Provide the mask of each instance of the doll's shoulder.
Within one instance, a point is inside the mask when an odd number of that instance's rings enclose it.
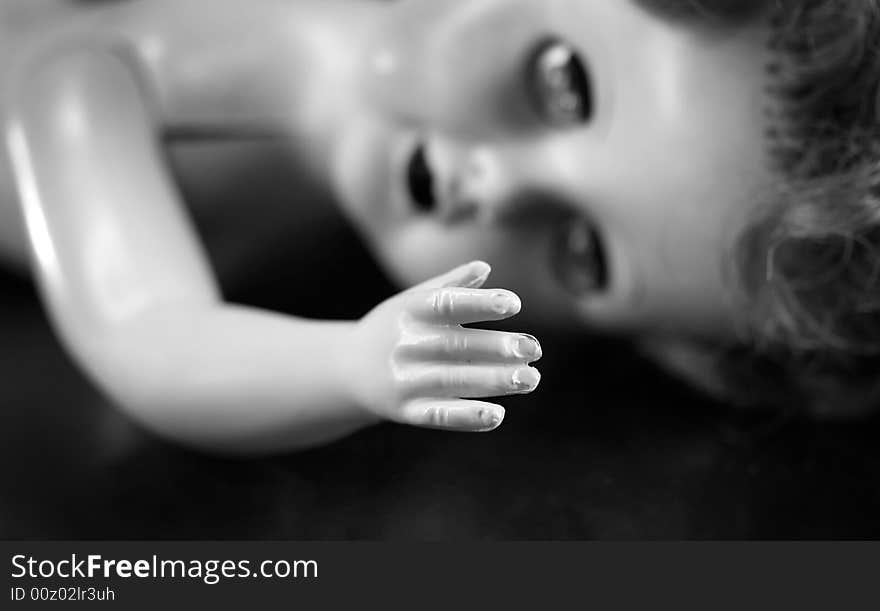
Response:
[[[107,17],[120,12],[122,2],[118,8],[115,2],[106,3],[76,2],[68,0],[3,0],[0,4],[0,95],[5,102],[16,80],[23,77],[36,58],[68,48],[75,44],[96,43],[102,39],[102,29],[109,33],[112,28]],[[113,8],[98,8],[99,3]]]

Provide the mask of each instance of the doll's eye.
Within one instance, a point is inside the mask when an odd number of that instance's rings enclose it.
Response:
[[[585,218],[570,218],[561,223],[553,242],[555,251],[554,253],[553,268],[560,283],[573,297],[580,298],[607,290],[609,286],[609,269],[606,250],[598,228]]]
[[[570,44],[555,38],[548,38],[541,42],[532,55],[528,65],[528,88],[536,111],[543,120],[555,127],[567,127],[587,123],[593,115],[593,93],[589,75],[584,63]]]

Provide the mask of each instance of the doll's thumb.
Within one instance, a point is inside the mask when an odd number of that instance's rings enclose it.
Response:
[[[481,261],[473,261],[422,283],[413,288],[418,289],[426,289],[452,287],[475,288],[481,288],[486,281],[491,271],[491,268],[488,263]]]

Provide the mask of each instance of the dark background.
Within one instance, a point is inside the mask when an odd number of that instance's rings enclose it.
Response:
[[[19,275],[0,271],[0,539],[398,539],[421,540],[539,539],[880,539],[880,419],[841,423],[745,416],[708,400],[667,377],[623,345],[593,339],[574,344],[544,336],[543,385],[535,395],[505,400],[509,416],[500,430],[488,435],[459,435],[383,425],[319,450],[268,459],[236,461],[199,455],[164,443],[134,427],[79,373],[57,343],[30,283]],[[246,146],[206,155],[178,149],[174,160],[188,200],[238,202],[233,206],[196,206],[195,215],[231,300],[309,316],[356,318],[394,291],[346,225],[329,206],[297,206],[297,218],[285,216],[292,200],[327,201],[317,190],[288,175],[282,155],[256,154]],[[243,200],[253,209],[243,216]]]

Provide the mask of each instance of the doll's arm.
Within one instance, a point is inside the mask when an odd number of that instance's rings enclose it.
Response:
[[[363,412],[354,409],[338,389],[344,388],[334,367],[336,347],[348,330],[345,324],[305,323],[272,314],[223,304],[205,257],[169,179],[154,129],[149,99],[131,66],[119,54],[103,49],[82,49],[39,61],[19,83],[5,136],[12,158],[38,279],[47,305],[64,342],[91,376],[138,420],[169,437],[211,448],[235,450],[269,450],[319,442],[348,432],[372,420]]]
[[[223,303],[202,251],[169,179],[155,134],[150,96],[130,63],[115,50],[79,48],[37,63],[20,82],[4,134],[12,158],[37,274],[45,300],[64,342],[93,379],[136,419],[168,437],[211,450],[251,452],[286,450],[328,441],[385,417],[410,424],[465,430],[491,429],[501,420],[500,408],[491,404],[457,399],[530,391],[536,384],[535,371],[522,365],[537,356],[537,347],[523,354],[519,336],[460,328],[459,324],[506,317],[518,312],[518,301],[511,293],[478,289],[488,272],[484,265],[467,266],[451,275],[387,301],[359,323],[328,323],[298,319]],[[482,365],[465,367],[469,360]]]

